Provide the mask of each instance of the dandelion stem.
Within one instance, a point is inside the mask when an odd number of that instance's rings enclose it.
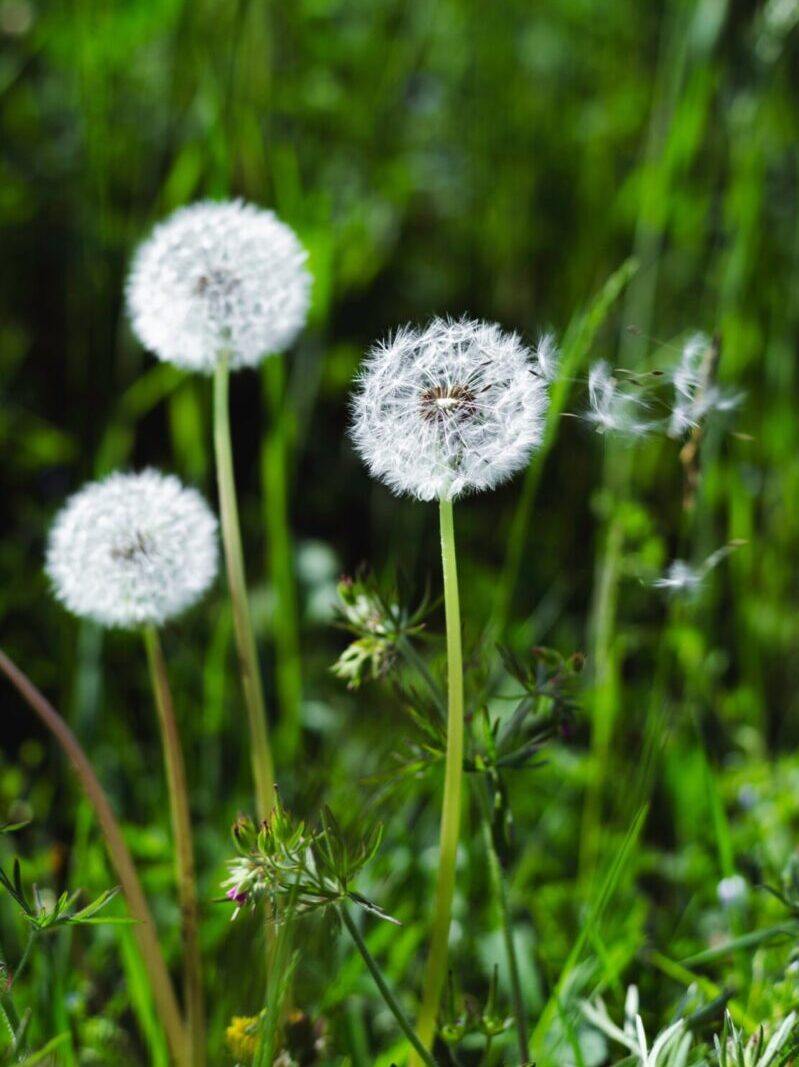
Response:
[[[429,1067],[437,1067],[435,1060],[422,1043],[385,980],[376,962],[369,951],[355,923],[344,906],[340,907],[340,913],[343,921],[376,985],[386,1004],[394,1016],[398,1024],[418,1055],[420,1062],[425,1064]]]
[[[251,755],[258,816],[265,819],[272,810],[274,798],[274,776],[262,684],[247,596],[240,528],[233,467],[228,400],[229,374],[228,358],[223,352],[217,363],[214,385],[214,435],[222,532],[240,668],[251,737]]]
[[[478,807],[488,855],[489,871],[493,889],[499,906],[504,940],[506,950],[519,1049],[522,1063],[526,1062],[529,1055],[527,1025],[511,916],[501,863],[495,845],[492,827],[489,799],[483,788],[482,776],[478,775],[473,783],[478,801]],[[425,662],[405,636],[397,642],[408,663],[416,668],[427,684],[437,708],[445,712],[445,702],[440,688],[430,673]]]
[[[448,712],[445,778],[440,835],[440,849],[431,944],[425,974],[422,1000],[417,1027],[418,1037],[426,1049],[432,1046],[437,1014],[446,972],[449,934],[455,878],[456,856],[460,829],[464,736],[464,701],[460,611],[452,501],[440,500],[440,525],[448,658]],[[419,1062],[412,1056],[412,1066]]]
[[[158,633],[153,626],[146,626],[143,631],[151,682],[157,708],[168,787],[175,855],[178,890],[181,911],[184,958],[184,988],[189,1048],[189,1061],[193,1067],[205,1067],[206,1049],[198,904],[190,811],[184,759],[164,657]]]
[[[155,930],[155,926],[132,859],[117,821],[104,790],[78,740],[58,713],[43,695],[4,653],[0,650],[0,668],[32,710],[53,735],[69,759],[100,824],[112,863],[123,890],[131,915],[136,921],[133,931],[141,952],[155,1003],[174,1061],[182,1067],[189,1067],[186,1058],[186,1037],[179,1007]]]
[[[288,510],[287,462],[291,420],[286,401],[285,374],[284,362],[279,356],[266,359],[264,370],[265,394],[270,413],[270,428],[264,444],[262,459],[262,477],[266,506],[265,517],[269,543],[269,564],[271,583],[275,598],[274,621],[273,629],[276,655],[275,680],[281,715],[279,730],[282,752],[288,760],[295,754],[300,740],[301,725],[302,675],[294,564]]]

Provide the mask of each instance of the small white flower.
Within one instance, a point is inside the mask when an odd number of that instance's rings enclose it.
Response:
[[[205,201],[180,209],[156,227],[135,254],[127,285],[127,302],[132,328],[142,343],[162,360],[190,370],[212,373],[224,351],[233,368],[257,365],[265,356],[286,350],[304,325],[308,309],[311,278],[305,266],[306,254],[292,229],[270,212],[240,201],[224,202]]]
[[[732,907],[739,904],[745,900],[747,893],[747,884],[745,879],[738,874],[723,878],[718,884],[717,889],[717,893],[719,901],[724,907]]]
[[[554,370],[554,345],[550,338],[542,341],[544,360],[541,364],[515,334],[502,332],[497,325],[475,321],[434,319],[425,329],[404,328],[371,350],[362,368],[354,401],[351,433],[356,447],[373,475],[384,481],[396,494],[407,493],[423,500],[455,498],[467,492],[493,488],[526,465],[533,449],[541,442],[548,399],[547,384]]]
[[[199,493],[182,485],[178,478],[149,469],[138,474],[113,474],[100,482],[90,483],[69,499],[57,517],[50,534],[45,567],[57,597],[70,612],[109,627],[132,628],[147,624],[159,624],[191,607],[208,588],[217,573],[217,521]]]

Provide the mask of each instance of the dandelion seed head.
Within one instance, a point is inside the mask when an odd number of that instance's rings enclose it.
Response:
[[[543,365],[515,334],[502,332],[497,325],[476,321],[435,319],[424,329],[405,327],[371,350],[363,365],[353,403],[351,433],[355,446],[374,476],[381,479],[397,494],[407,493],[423,500],[453,499],[465,493],[493,488],[525,466],[534,448],[541,442],[548,399],[547,386],[555,366],[554,341],[545,338]]]
[[[66,502],[50,531],[45,568],[57,598],[71,613],[108,627],[133,628],[148,624],[158,625],[186,610],[202,596],[216,576],[218,555],[217,521],[199,493],[183,486],[176,477],[148,469],[138,474],[113,474],[104,480],[88,484]]]
[[[135,253],[127,284],[127,304],[132,327],[142,344],[160,359],[188,370],[212,373],[224,351],[232,368],[257,365],[269,354],[282,352],[290,345],[306,321],[312,279],[305,265],[306,254],[293,230],[269,211],[238,200],[225,202],[203,201],[178,210],[157,226]]]

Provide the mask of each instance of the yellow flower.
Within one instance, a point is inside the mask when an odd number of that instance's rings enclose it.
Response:
[[[256,1053],[261,1019],[257,1016],[248,1017],[244,1016],[234,1016],[225,1032],[227,1045],[232,1055],[239,1061],[252,1062]]]

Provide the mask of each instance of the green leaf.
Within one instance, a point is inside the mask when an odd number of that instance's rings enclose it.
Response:
[[[29,825],[31,820],[26,820],[15,823],[10,823],[0,824],[0,834],[6,834],[18,831]]]

